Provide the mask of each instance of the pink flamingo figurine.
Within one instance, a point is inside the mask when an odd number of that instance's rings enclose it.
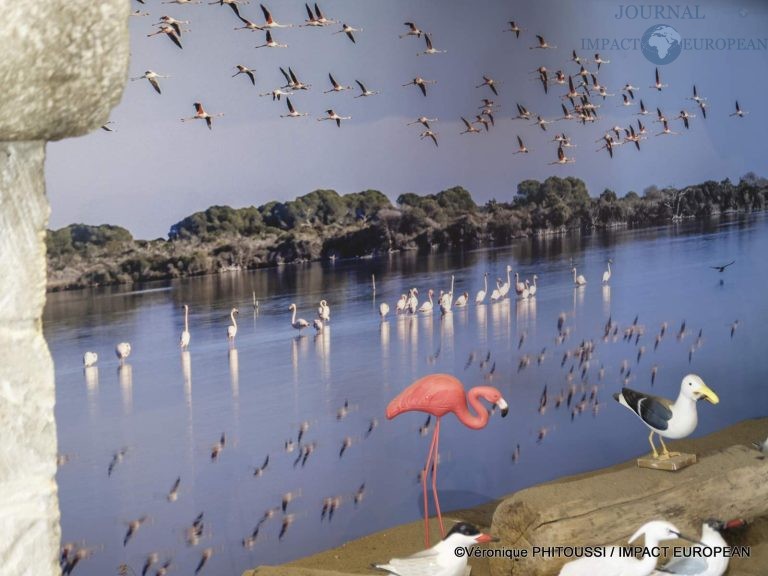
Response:
[[[404,412],[413,411],[425,412],[436,417],[436,424],[422,477],[425,523],[425,537],[426,547],[430,546],[429,537],[427,486],[427,478],[431,464],[432,468],[432,492],[442,536],[445,536],[436,485],[437,476],[440,424],[440,418],[451,411],[466,426],[475,430],[485,428],[489,418],[489,412],[478,399],[480,397],[498,406],[501,410],[502,418],[508,414],[508,405],[497,388],[486,386],[473,387],[465,396],[463,384],[456,378],[448,374],[434,374],[420,378],[403,391],[388,404],[386,411],[386,419],[392,419]],[[475,416],[469,411],[467,401],[477,414]]]

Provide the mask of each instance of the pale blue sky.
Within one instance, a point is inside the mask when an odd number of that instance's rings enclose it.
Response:
[[[583,38],[639,38],[648,27],[664,21],[686,38],[767,38],[768,5],[758,1],[700,1],[701,20],[616,20],[620,2],[545,0],[537,2],[430,0],[328,0],[319,3],[326,15],[363,28],[354,45],[343,35],[331,35],[341,27],[277,29],[275,38],[289,49],[253,49],[264,41],[264,32],[234,31],[241,24],[227,6],[161,4],[159,0],[148,0],[144,6],[132,1],[132,9],[148,10],[152,16],[131,18],[131,76],[140,76],[147,68],[173,77],[161,82],[163,95],[156,94],[145,80],[128,83],[122,101],[111,116],[116,132],[102,132],[48,145],[47,181],[52,210],[50,225],[53,229],[73,222],[119,224],[141,238],[165,236],[170,226],[188,214],[218,203],[238,207],[294,198],[318,188],[332,188],[341,193],[377,188],[394,200],[401,192],[433,193],[454,185],[464,185],[480,204],[489,199],[510,200],[521,179],[573,175],[585,180],[594,196],[608,186],[621,194],[654,184],[680,186],[709,179],[736,178],[751,170],[768,176],[765,146],[766,113],[760,106],[768,92],[768,51],[684,51],[676,61],[660,69],[669,88],[660,93],[651,89],[654,67],[639,51],[604,51],[599,78],[616,96],[601,102],[600,122],[586,128],[571,121],[549,125],[546,134],[528,122],[512,120],[516,101],[547,118],[559,117],[562,87],[553,84],[547,97],[529,72],[541,65],[575,74],[579,67],[568,61],[572,47],[582,56],[594,56],[581,48]],[[640,153],[626,145],[610,160],[595,142],[613,124],[626,125],[636,109],[621,106],[620,89],[627,81],[641,88],[637,94],[651,111],[659,104],[668,117],[677,115],[682,107],[697,115],[689,131],[679,137],[649,137]],[[460,116],[473,117],[482,97],[493,97],[487,88],[476,89],[485,73],[500,81],[496,127],[488,133],[460,135]],[[256,96],[285,83],[277,67],[292,67],[313,89],[291,97],[296,107],[310,117],[284,120],[285,104]],[[190,20],[181,51],[165,37],[145,37],[162,14]],[[277,21],[299,24],[307,17],[301,0],[273,0],[266,2]],[[382,95],[354,100],[352,93],[326,94],[329,71],[344,85],[358,79]],[[448,53],[416,57],[424,48],[423,39],[400,38],[409,19],[431,33],[435,47]],[[549,166],[556,156],[555,131],[565,131],[578,146],[568,151],[577,162],[566,166]],[[440,148],[419,139],[420,127],[404,125],[422,114],[440,119],[432,128],[439,134]],[[193,113],[192,103],[200,100],[210,113],[225,112],[209,132],[202,122],[183,123],[178,120]],[[709,116],[704,122],[694,104],[686,99],[694,82],[709,101]],[[328,107],[353,118],[339,129],[331,123],[315,121]],[[437,80],[425,99],[416,87],[400,87],[416,75]],[[256,88],[244,77],[231,78],[237,63],[256,69]],[[263,20],[257,1],[240,7],[242,15],[260,24]],[[542,33],[557,50],[528,50]],[[532,154],[513,156],[517,133],[522,136]],[[743,119],[729,118],[736,98],[750,114]],[[519,39],[503,30],[512,18],[525,30]],[[647,115],[648,132],[660,131]],[[671,129],[684,132],[681,122],[675,121]]]

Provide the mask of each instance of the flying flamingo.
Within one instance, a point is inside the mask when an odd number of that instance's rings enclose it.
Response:
[[[435,122],[439,119],[435,118],[431,118],[431,119],[424,116],[420,117],[414,121],[407,124],[407,125],[411,125],[420,123],[428,129],[431,129],[429,123],[430,122]]]
[[[654,88],[658,91],[662,91],[663,87],[664,88],[669,86],[666,84],[662,84],[660,77],[660,73],[657,67],[655,70],[655,84],[649,87]]]
[[[512,153],[514,154],[525,153],[529,153],[529,151],[525,145],[524,145],[522,140],[518,134],[517,138],[519,146],[519,149],[515,152]]]
[[[516,34],[516,38],[519,38],[520,34],[523,29],[520,28],[515,21],[509,21],[508,23],[510,27],[509,28],[504,30],[504,31],[508,31],[512,32]]]
[[[350,86],[345,86],[338,83],[329,72],[328,76],[332,86],[332,88],[323,92],[325,94],[333,92],[339,92],[347,90],[351,90],[353,88]]]
[[[543,36],[539,35],[535,35],[538,41],[538,45],[534,46],[530,46],[529,49],[555,49],[556,46],[551,45],[545,40]]]
[[[163,24],[159,28],[156,32],[146,35],[149,37],[157,35],[162,33],[166,34],[168,38],[172,40],[180,49],[183,48],[181,44],[180,39],[175,30],[172,26]]]
[[[420,139],[431,138],[436,147],[440,146],[439,145],[437,139],[437,133],[434,132],[430,130],[427,130],[420,133]]]
[[[445,536],[437,491],[437,474],[439,447],[440,418],[451,411],[466,426],[475,430],[483,429],[488,424],[489,412],[478,399],[484,399],[500,408],[502,417],[508,414],[508,405],[497,388],[485,386],[474,387],[466,394],[462,383],[453,376],[446,374],[432,374],[417,380],[392,400],[386,408],[386,417],[391,420],[403,412],[414,411],[425,412],[435,417],[436,421],[433,436],[422,477],[425,523],[425,543],[429,547],[428,504],[427,495],[427,478],[431,465],[432,477],[432,489],[433,497],[442,535]],[[470,412],[467,402],[471,405],[476,414]]]
[[[329,120],[333,120],[337,123],[337,128],[341,126],[341,120],[347,120],[351,119],[351,116],[339,116],[333,109],[329,109],[325,112],[329,115],[328,116],[319,118],[316,120],[320,121]]]
[[[261,3],[260,6],[264,16],[266,23],[260,28],[286,28],[293,27],[293,24],[281,24],[274,20],[269,10]]]
[[[221,6],[228,5],[233,11],[238,18],[240,18],[239,10],[237,5],[243,3],[248,3],[246,2],[240,2],[240,0],[215,0],[214,2],[210,2],[207,4],[212,5],[218,4]]]
[[[217,113],[212,115],[206,112],[200,102],[195,102],[194,106],[196,110],[196,114],[194,116],[180,119],[183,122],[191,120],[200,119],[205,120],[207,125],[209,129],[212,129],[212,118],[217,117],[223,116],[223,113]]]
[[[402,85],[403,87],[411,85],[414,85],[419,87],[426,98],[427,95],[427,88],[426,88],[428,84],[434,84],[438,81],[434,80],[426,80],[419,76],[418,76],[411,81],[407,83]]]
[[[355,32],[361,32],[364,30],[361,28],[355,28],[345,23],[342,24],[342,29],[332,34],[338,34],[342,33],[346,34],[349,39],[354,43],[357,43],[353,34]]]
[[[416,54],[419,55],[433,55],[447,52],[447,50],[439,50],[434,48],[429,34],[424,34],[425,38],[426,46],[427,46],[426,50]]]
[[[498,95],[497,89],[496,87],[498,84],[494,79],[488,76],[482,75],[483,82],[475,87],[479,88],[483,86],[488,86],[495,95]]]
[[[141,80],[142,79],[147,79],[152,86],[158,94],[161,94],[161,90],[159,84],[157,80],[159,78],[169,78],[170,76],[165,75],[161,75],[151,70],[147,70],[142,76],[131,78],[131,81]]]
[[[237,324],[235,316],[239,311],[236,307],[231,309],[230,317],[233,323],[227,327],[227,338],[231,346],[235,345],[234,344],[234,340],[237,333]]]
[[[286,44],[281,44],[274,40],[271,34],[271,30],[266,30],[266,36],[265,43],[260,45],[255,46],[255,48],[260,48],[264,47],[273,48],[286,48],[289,46]]]
[[[307,116],[309,113],[301,113],[297,111],[292,104],[290,98],[286,98],[287,105],[289,112],[288,114],[281,115],[281,117],[290,117],[294,118],[298,117]]]
[[[735,116],[741,118],[748,114],[750,112],[744,111],[742,110],[739,105],[738,101],[736,101],[735,104],[735,112],[730,114],[729,116],[731,117]],[[703,111],[703,107],[702,105],[702,109]]]
[[[422,34],[425,34],[415,23],[411,22],[405,22],[404,25],[409,27],[409,31],[405,34],[401,34],[399,37],[402,39],[408,36],[416,36],[420,38]]]
[[[246,66],[238,64],[235,68],[239,71],[231,77],[235,77],[241,74],[246,74],[249,78],[253,85],[255,86],[255,76],[254,71]]]
[[[180,346],[182,350],[188,349],[190,338],[188,319],[189,306],[186,304],[183,305],[184,311],[184,329],[181,334],[180,341]]]
[[[356,98],[373,96],[374,95],[379,94],[379,92],[377,91],[373,91],[366,89],[365,85],[361,82],[359,80],[355,80],[355,81],[358,85],[360,87],[361,93],[354,98]]]
[[[470,133],[478,133],[481,131],[480,130],[474,127],[473,124],[468,121],[463,117],[461,117],[461,119],[467,128],[459,134]]]

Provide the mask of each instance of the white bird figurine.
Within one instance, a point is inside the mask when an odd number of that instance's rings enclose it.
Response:
[[[382,320],[384,320],[389,312],[390,309],[388,304],[386,302],[382,302],[379,307],[379,313]],[[399,301],[398,304],[399,306]]]
[[[181,334],[180,341],[180,348],[183,350],[187,350],[190,342],[190,335],[188,321],[188,314],[189,308],[187,304],[183,304],[184,312],[184,329]]]
[[[433,289],[429,289],[428,294],[428,300],[422,303],[420,307],[418,308],[418,312],[427,313],[431,313],[433,309],[433,304],[432,297],[434,293]]]
[[[582,286],[586,284],[587,282],[584,276],[582,275],[578,275],[577,277],[577,271],[575,267],[572,268],[573,275],[573,279],[574,285],[578,286]]]
[[[117,344],[115,350],[116,355],[119,359],[121,366],[129,356],[131,352],[131,344],[127,342],[122,342]]]
[[[701,550],[698,554],[694,551],[673,559],[662,566],[660,570],[652,573],[656,576],[660,576],[664,574],[675,574],[681,576],[723,576],[728,568],[730,554],[726,556],[726,550],[730,550],[728,544],[721,534],[721,532],[745,526],[746,522],[740,519],[724,522],[714,519],[709,519],[702,525],[702,536],[694,548]]]
[[[657,559],[653,554],[646,554],[640,559],[625,556],[620,553],[621,548],[613,547],[607,547],[603,556],[584,557],[565,564],[559,573],[560,576],[650,576],[656,567]],[[652,550],[658,547],[660,542],[683,537],[675,526],[669,522],[656,520],[646,523],[632,535],[628,542],[632,543],[642,535],[645,535],[645,549]]]
[[[83,360],[84,367],[90,367],[96,364],[98,360],[98,356],[96,352],[88,351],[84,353]]]
[[[405,558],[394,558],[385,564],[374,564],[374,568],[387,572],[395,576],[465,576],[467,568],[467,554],[459,556],[455,553],[457,548],[469,548],[477,544],[497,541],[497,539],[480,532],[475,526],[463,522],[459,522],[453,526],[444,539],[434,546],[430,548]]]
[[[309,322],[304,319],[299,318],[298,320],[296,317],[296,313],[297,309],[295,303],[293,303],[289,306],[289,310],[293,312],[292,313],[291,325],[294,329],[299,330],[300,334],[302,330],[310,326]]]
[[[651,431],[649,438],[654,458],[660,457],[653,442],[653,434],[658,434],[662,447],[661,458],[668,458],[675,453],[670,453],[663,441],[663,437],[674,439],[680,439],[688,436],[695,430],[698,420],[696,404],[698,400],[703,398],[714,404],[720,402],[717,394],[709,388],[699,376],[692,374],[687,374],[682,380],[678,398],[673,402],[668,399],[651,395],[625,388],[619,393],[614,394],[614,399],[622,405],[633,411]]]

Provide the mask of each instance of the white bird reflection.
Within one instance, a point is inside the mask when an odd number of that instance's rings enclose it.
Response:
[[[477,318],[476,322],[477,334],[477,342],[484,345],[487,341],[487,314],[488,312],[487,305],[483,304],[476,305]]]
[[[610,315],[611,307],[611,286],[605,283],[602,287],[602,293],[603,313],[606,317]]]
[[[181,360],[185,399],[188,410],[192,408],[192,387],[191,364],[191,357],[189,349],[181,352]]]
[[[321,332],[317,333],[313,338],[316,355],[320,359],[321,369],[321,377],[324,382],[330,383],[330,375],[331,327],[326,325]]]
[[[118,376],[122,399],[124,414],[129,415],[132,411],[132,365],[125,363],[118,367]]]
[[[230,378],[231,388],[233,399],[237,400],[239,396],[239,351],[235,348],[230,348],[228,352]]]
[[[441,348],[444,352],[451,353],[454,348],[454,333],[453,314],[449,313],[441,316],[440,331],[440,344]]]
[[[87,391],[89,413],[92,417],[95,415],[97,404],[97,399],[99,384],[99,372],[97,366],[89,366],[84,368],[84,374]]]

